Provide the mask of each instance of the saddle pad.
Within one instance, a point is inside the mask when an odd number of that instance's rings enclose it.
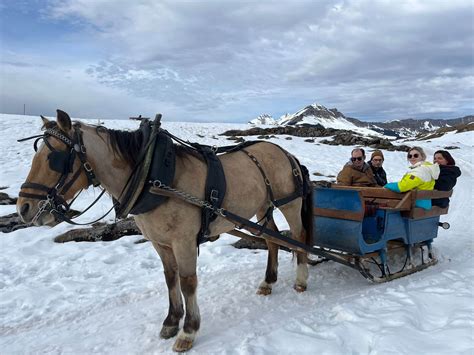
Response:
[[[168,199],[168,197],[153,194],[149,192],[151,185],[148,181],[153,181],[158,180],[167,185],[171,185],[173,181],[175,173],[175,164],[176,160],[174,144],[169,136],[160,131],[156,138],[151,164],[148,173],[146,177],[144,186],[134,205],[130,211],[130,213],[136,215],[145,213],[157,207]]]

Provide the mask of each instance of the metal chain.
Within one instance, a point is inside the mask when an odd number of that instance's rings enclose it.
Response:
[[[182,199],[200,207],[212,210],[213,212],[218,214],[222,217],[226,217],[225,210],[222,208],[215,208],[207,201],[202,200],[186,192],[176,189],[165,184],[158,180],[152,180],[148,182],[150,182],[155,188],[159,188],[170,192],[181,197]]]
[[[50,197],[48,196],[47,200],[39,201],[39,206],[40,206],[37,212],[30,223],[32,225],[34,225],[39,218],[48,208],[48,207],[52,207],[52,201]]]
[[[44,134],[48,134],[60,140],[67,145],[71,147],[73,146],[71,139],[70,139],[58,131],[54,129],[47,129]]]

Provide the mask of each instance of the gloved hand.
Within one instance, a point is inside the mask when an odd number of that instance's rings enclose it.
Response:
[[[398,186],[398,182],[390,182],[392,183],[388,183],[385,185],[383,187],[395,192],[400,193],[400,190]]]

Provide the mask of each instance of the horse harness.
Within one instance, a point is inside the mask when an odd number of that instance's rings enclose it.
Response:
[[[270,203],[268,208],[263,218],[264,222],[259,228],[256,235],[260,235],[268,230],[267,225],[273,218],[273,211],[275,207],[279,207],[292,201],[297,198],[305,196],[309,193],[309,180],[307,168],[300,165],[297,159],[277,145],[287,157],[291,165],[293,178],[295,186],[295,192],[288,196],[277,200],[274,197],[271,183],[257,158],[245,148],[263,141],[249,141],[237,145],[218,147],[186,142],[166,131],[163,132],[177,142],[187,147],[195,150],[202,155],[207,165],[208,174],[206,178],[205,193],[205,200],[201,200],[184,192],[175,189],[158,179],[151,179],[148,183],[152,185],[147,189],[147,193],[156,196],[165,196],[170,197],[174,196],[201,207],[202,209],[200,230],[197,237],[197,245],[213,239],[210,235],[209,227],[211,222],[215,220],[219,215],[244,225],[248,222],[253,223],[228,211],[224,211],[221,207],[225,196],[226,190],[225,174],[218,155],[241,151],[245,153],[257,167],[264,181]],[[167,190],[164,195],[160,194],[160,190]]]
[[[180,192],[194,202],[200,201],[201,213],[201,225],[197,237],[197,246],[211,239],[209,226],[218,216],[226,193],[226,182],[224,170],[218,155],[240,151],[244,152],[258,168],[265,183],[269,199],[271,203],[264,217],[265,221],[259,234],[261,234],[272,217],[273,209],[291,201],[306,194],[305,184],[297,164],[290,154],[282,149],[291,164],[296,190],[292,195],[275,201],[270,182],[257,158],[245,148],[262,141],[253,141],[231,146],[217,147],[188,142],[181,139],[161,128],[161,115],[157,114],[153,122],[147,119],[142,119],[140,126],[143,138],[140,156],[135,167],[122,192],[121,196],[114,206],[117,217],[125,217],[129,214],[140,214],[148,212],[156,208],[174,194],[163,195],[156,192],[162,187],[170,187],[173,181],[175,172],[176,154],[174,141],[200,154],[207,167],[204,200],[200,200],[185,193]],[[306,168],[301,166],[301,171]],[[173,192],[177,190],[170,188]]]
[[[257,158],[245,148],[263,141],[249,141],[237,145],[218,147],[187,142],[160,128],[161,115],[156,115],[154,123],[146,119],[142,120],[140,127],[143,136],[142,147],[137,163],[125,185],[120,196],[111,209],[115,208],[117,217],[125,217],[129,214],[142,214],[159,206],[170,197],[177,197],[190,203],[201,207],[201,226],[197,238],[197,245],[210,240],[209,226],[219,215],[243,226],[251,226],[257,230],[256,235],[270,232],[266,226],[268,222],[272,220],[274,208],[288,203],[297,198],[305,196],[309,192],[307,170],[290,154],[278,146],[286,155],[291,165],[293,178],[295,185],[295,193],[275,201],[271,183]],[[57,182],[53,187],[33,182],[25,182],[21,187],[45,192],[47,194],[33,194],[20,191],[19,196],[44,201],[33,220],[34,222],[43,212],[48,211],[58,220],[77,225],[83,225],[73,221],[66,215],[72,203],[68,204],[63,197],[78,178],[83,170],[88,180],[88,186],[92,185],[96,187],[100,184],[86,158],[86,149],[83,143],[80,123],[73,123],[74,133],[72,139],[57,128],[49,128],[41,135],[37,135],[17,140],[21,142],[35,138],[34,147],[37,152],[37,142],[42,139],[50,151],[48,158],[50,169],[61,174]],[[258,168],[265,184],[270,204],[263,218],[265,222],[256,229],[256,224],[221,208],[226,192],[225,174],[218,155],[237,152],[243,151]],[[208,172],[205,187],[205,201],[171,187],[175,172],[176,155],[173,140],[199,153],[206,163]],[[54,137],[66,145],[67,151],[58,151],[48,141],[48,137]],[[73,168],[76,157],[81,161],[81,167],[73,174]],[[103,194],[104,189],[97,199],[79,215],[81,215],[93,206]],[[97,220],[102,219],[109,211]],[[70,181],[66,182],[71,173]]]
[[[42,201],[40,207],[33,219],[33,223],[43,212],[48,211],[55,216],[56,219],[73,224],[79,224],[70,220],[66,215],[70,211],[70,207],[75,198],[69,205],[63,197],[69,190],[79,177],[82,171],[84,171],[88,181],[88,186],[92,185],[95,187],[100,185],[90,164],[86,158],[86,149],[83,143],[82,135],[79,122],[73,125],[74,132],[73,137],[69,138],[65,133],[55,127],[46,129],[43,134],[17,140],[21,142],[32,139],[36,139],[33,145],[36,152],[38,149],[38,143],[41,139],[50,151],[47,157],[50,169],[60,174],[57,182],[51,187],[39,183],[31,182],[26,182],[21,185],[21,189],[31,189],[46,193],[44,194],[31,193],[20,191],[19,196],[21,197],[34,199]],[[55,149],[48,140],[50,137],[54,137],[66,145],[67,149],[63,151]],[[73,173],[74,164],[76,157],[80,160],[81,167]],[[81,214],[85,212],[93,206],[103,194],[106,190],[103,190],[96,200],[85,210]],[[67,181],[71,174],[71,178]]]

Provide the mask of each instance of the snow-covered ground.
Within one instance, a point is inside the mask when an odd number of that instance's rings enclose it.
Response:
[[[441,219],[451,224],[451,230],[441,230],[434,244],[440,263],[424,271],[384,284],[371,284],[352,269],[330,262],[311,267],[307,292],[299,294],[292,289],[295,275],[295,265],[290,253],[280,252],[279,279],[270,296],[257,296],[255,291],[265,272],[266,251],[233,249],[234,236],[225,235],[215,242],[202,245],[198,262],[199,289],[198,298],[202,320],[201,328],[191,354],[474,354],[474,302],[473,222],[473,132],[449,135],[429,141],[418,142],[431,157],[434,151],[448,145],[456,145],[462,149],[451,151],[462,171],[451,203],[450,214]],[[168,307],[168,299],[161,262],[150,244],[134,244],[141,236],[130,236],[111,242],[57,244],[52,241],[55,236],[74,227],[62,223],[54,227],[31,227],[0,236],[0,354],[50,353],[55,354],[153,354],[170,353],[174,340],[159,339],[159,331]],[[7,187],[3,192],[16,196],[28,172],[33,151],[31,142],[17,143],[16,139],[39,133],[41,121],[38,117],[0,115],[0,186]],[[335,176],[349,156],[352,147],[309,143],[298,137],[288,140],[280,137],[273,140],[294,154],[313,172]],[[164,121],[162,126],[181,138],[216,145],[225,145],[230,143],[218,134],[228,129],[245,129],[247,125],[178,123]],[[405,153],[384,151],[386,170],[391,181],[400,178],[406,169]],[[112,204],[106,199],[80,220],[87,221],[99,216]],[[106,126],[117,129],[134,128],[139,124],[134,121],[105,121]],[[77,209],[84,208],[98,192],[90,191],[78,202]],[[15,212],[14,206],[0,206],[0,215]],[[277,216],[277,224],[284,225],[281,216]]]

